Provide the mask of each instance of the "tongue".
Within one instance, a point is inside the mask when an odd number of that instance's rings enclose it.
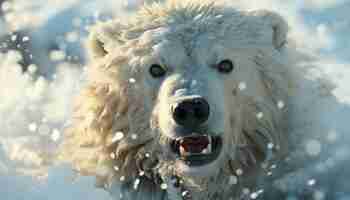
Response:
[[[188,137],[182,140],[182,141],[180,145],[184,148],[186,152],[193,153],[201,153],[203,150],[207,148],[209,144],[209,140],[207,137],[203,136],[198,136],[196,137]]]

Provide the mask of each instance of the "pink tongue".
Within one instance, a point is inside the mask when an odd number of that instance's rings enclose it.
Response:
[[[203,136],[198,136],[196,137],[188,137],[184,139],[183,140],[180,145],[184,148],[186,152],[195,153],[200,153],[209,145],[209,141],[207,137]]]

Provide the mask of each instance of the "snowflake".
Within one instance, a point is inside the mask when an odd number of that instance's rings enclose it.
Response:
[[[162,190],[166,190],[168,186],[167,185],[166,183],[162,183],[160,186]]]
[[[309,181],[308,179],[307,185],[312,186],[314,186],[316,184],[316,180],[314,179],[310,179]]]
[[[256,117],[259,119],[263,118],[263,116],[264,116],[262,112],[258,112],[260,113],[257,113]]]
[[[197,85],[197,81],[196,80],[192,80],[191,85],[191,87],[193,87]]]
[[[24,36],[22,39],[23,42],[26,42],[30,40],[29,36]]]
[[[250,192],[249,188],[243,188],[243,190],[242,191],[244,195],[246,195],[250,194]]]
[[[314,199],[317,200],[321,200],[325,199],[325,195],[324,192],[320,191],[316,191],[313,195]]]
[[[65,59],[66,57],[66,53],[63,51],[58,50],[55,50],[51,51],[49,55],[50,59],[50,60],[55,61],[61,61]]]
[[[117,166],[115,166],[113,167],[115,171],[119,171],[119,167]]]
[[[61,134],[60,133],[57,129],[54,129],[51,135],[51,140],[55,142],[59,140],[57,139],[59,139]]]
[[[131,83],[135,83],[137,81],[133,78],[130,78],[129,81]]]
[[[245,82],[240,82],[238,87],[240,91],[241,90],[242,91],[246,89],[247,87]]]
[[[283,109],[285,107],[285,103],[284,102],[280,100],[281,101],[278,101],[277,105],[279,109]]]
[[[1,6],[2,6],[2,10],[5,12],[10,10],[12,7],[11,3],[8,1],[4,1]]]
[[[37,130],[37,124],[35,123],[31,123],[31,125],[30,123],[28,127],[29,131],[34,132]]]
[[[131,139],[136,140],[137,139],[137,135],[136,134],[132,134],[131,137]]]
[[[121,182],[125,181],[125,176],[121,176],[120,179]]]
[[[11,37],[12,42],[13,41],[16,41],[17,39],[17,35],[13,34]]]
[[[273,149],[274,148],[274,144],[272,143],[268,143],[267,148],[269,149]]]
[[[66,38],[65,38],[67,42],[73,43],[78,41],[79,39],[79,34],[77,32],[73,31],[73,32],[66,33]]]
[[[327,140],[332,143],[336,141],[338,137],[338,135],[336,131],[332,130],[328,133],[327,138]]]
[[[262,190],[259,190],[250,194],[250,198],[253,199],[257,199],[259,195],[263,193],[265,191],[261,189]]]
[[[140,179],[138,178],[137,178],[134,183],[134,190],[137,190],[140,183]]]
[[[255,199],[260,195],[258,193],[254,192],[255,193],[251,193],[250,196],[251,199]]]
[[[306,151],[308,155],[312,156],[316,156],[320,154],[321,153],[321,149],[322,147],[320,142],[316,140],[310,140],[306,145]]]
[[[189,193],[190,192],[186,190],[184,191],[183,191],[181,195],[184,197],[188,195]]]
[[[237,169],[236,172],[237,175],[240,176],[243,174],[243,170],[241,169]]]
[[[238,182],[238,178],[236,176],[232,175],[231,175],[229,179],[229,184],[232,185],[236,185]]]
[[[28,66],[28,69],[27,69],[30,74],[34,74],[37,70],[38,67],[36,65],[32,64]]]
[[[112,143],[114,143],[121,140],[122,138],[123,140],[124,134],[124,133],[119,131],[118,132],[117,131],[112,139]]]

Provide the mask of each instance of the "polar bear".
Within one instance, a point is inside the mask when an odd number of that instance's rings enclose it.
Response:
[[[170,0],[166,2],[146,5],[132,18],[126,22],[114,20],[96,25],[91,31],[88,47],[90,60],[87,82],[78,98],[73,123],[67,131],[64,142],[62,157],[71,161],[79,172],[83,174],[96,176],[98,185],[104,187],[117,198],[136,200],[141,199],[159,200],[164,199],[237,199],[244,196],[243,187],[254,187],[263,170],[263,166],[268,166],[270,162],[281,159],[288,150],[288,97],[292,88],[292,75],[289,71],[286,50],[288,26],[282,17],[272,12],[263,10],[253,11],[242,11],[211,1]]]

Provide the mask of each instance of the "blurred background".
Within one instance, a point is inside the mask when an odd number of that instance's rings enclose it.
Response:
[[[99,21],[103,21],[113,18],[126,18],[145,2],[144,0],[0,0],[0,186],[1,200],[30,200],[111,199],[105,191],[94,188],[94,177],[79,177],[67,166],[54,165],[52,158],[61,140],[62,130],[68,125],[72,99],[83,82],[86,62],[84,45],[90,26]],[[332,123],[332,128],[324,129],[318,138],[313,138],[300,145],[313,162],[309,165],[303,165],[299,173],[291,175],[298,180],[292,178],[284,182],[287,188],[293,190],[287,200],[299,199],[295,193],[306,188],[311,191],[309,199],[350,199],[350,182],[345,179],[348,169],[350,157],[348,148],[349,134],[347,126],[350,115],[348,107],[350,99],[350,39],[350,0],[222,0],[239,9],[268,9],[278,12],[287,19],[291,30],[289,36],[295,43],[295,47],[314,57],[312,65],[316,72],[321,71],[335,85],[332,91],[338,106],[329,106],[333,109],[323,118],[326,124]],[[294,189],[292,185],[300,184],[304,187]],[[325,170],[315,173],[320,166]],[[336,191],[328,195],[329,190]]]

